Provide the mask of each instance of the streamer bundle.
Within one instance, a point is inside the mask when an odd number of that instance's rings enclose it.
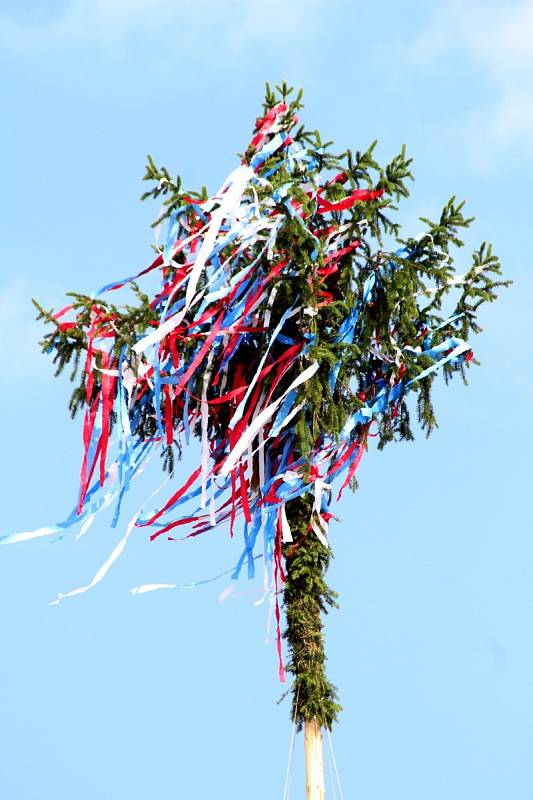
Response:
[[[57,533],[81,521],[86,529],[97,511],[115,502],[113,525],[117,524],[122,498],[153,452],[161,450],[172,473],[173,457],[194,435],[200,440],[200,458],[183,485],[172,489],[162,505],[136,515],[125,536],[91,585],[101,578],[135,528],[152,539],[193,537],[218,527],[234,535],[238,518],[243,520],[244,549],[232,575],[237,578],[244,565],[251,576],[258,551],[264,555],[274,594],[284,580],[284,555],[302,543],[291,528],[290,505],[297,498],[308,498],[307,534],[327,549],[334,483],[337,498],[353,480],[371,434],[381,441],[411,437],[406,397],[416,392],[422,425],[430,430],[434,420],[428,391],[437,369],[449,376],[463,369],[473,355],[465,336],[475,325],[475,309],[496,284],[487,275],[500,269],[490,250],[480,249],[467,273],[455,277],[448,245],[458,243],[457,228],[469,224],[452,200],[438,223],[427,223],[427,232],[415,238],[398,240],[398,227],[386,216],[394,200],[405,194],[410,165],[403,151],[384,171],[377,166],[371,152],[333,156],[317,135],[298,127],[296,102],[268,100],[241,162],[213,196],[186,192],[150,161],[147,177],[156,180],[152,194],[165,196],[169,235],[152,263],[135,276],[111,283],[92,296],[73,295],[73,303],[56,313],[40,312],[53,327],[44,342],[61,368],[72,359],[82,377],[72,396],[71,408],[84,407],[82,460],[79,499],[67,521],[38,531],[4,537],[4,542]],[[134,305],[114,305],[114,292],[129,287],[133,290]],[[142,283],[157,274],[159,287],[152,298],[142,292]],[[456,305],[443,314],[442,303],[452,289],[459,291]],[[384,248],[382,237],[397,241],[392,253]]]

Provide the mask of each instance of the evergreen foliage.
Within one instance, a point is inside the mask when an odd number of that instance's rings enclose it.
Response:
[[[294,117],[302,107],[301,96],[284,83],[273,91],[267,84],[264,106],[265,114],[282,101],[288,106],[281,124],[296,142],[303,142],[316,162],[315,172],[331,176],[319,200],[302,189],[302,177],[288,170],[279,152],[274,152],[263,165],[270,176],[257,190],[259,201],[266,196],[276,198],[275,211],[285,217],[275,245],[293,267],[289,275],[282,272],[271,283],[278,289],[271,311],[274,327],[287,309],[301,302],[302,308],[283,328],[285,338],[305,329],[311,343],[308,356],[320,365],[315,375],[297,390],[304,409],[295,419],[295,453],[307,459],[317,441],[326,436],[338,437],[353,411],[372,403],[383,386],[392,386],[401,381],[416,395],[416,418],[427,436],[437,425],[431,394],[435,373],[416,380],[435,361],[423,352],[428,335],[434,348],[454,336],[464,340],[481,330],[476,316],[481,303],[494,301],[497,289],[510,283],[501,279],[500,262],[486,243],[473,253],[472,263],[461,276],[455,273],[456,250],[462,247],[461,234],[474,220],[463,215],[464,204],[451,197],[436,222],[423,217],[424,232],[416,238],[404,237],[394,215],[399,201],[408,196],[412,165],[404,147],[384,166],[375,159],[376,141],[365,150],[334,153],[332,142],[323,142],[319,132],[295,126]],[[330,728],[339,710],[335,690],[325,676],[325,655],[321,616],[336,601],[324,578],[331,554],[308,529],[313,505],[307,495],[288,504],[287,513],[296,541],[284,547],[287,577],[284,593],[287,628],[285,635],[291,654],[288,668],[294,676],[293,712],[298,722],[314,718]],[[36,303],[40,318],[52,326],[43,341],[43,351],[55,351],[56,375],[69,365],[75,386],[69,407],[73,416],[102,388],[97,376],[88,399],[85,373],[77,369],[88,346],[87,332],[99,314],[114,333],[112,359],[116,363],[125,345],[128,349],[158,322],[151,300],[133,283],[134,303],[118,307],[103,299],[71,293],[77,323],[66,325]],[[162,200],[164,209],[154,224],[207,197],[205,186],[200,192],[186,191],[179,176],[175,178],[149,156],[144,179],[154,185],[141,197]],[[412,413],[405,395],[376,417],[379,448],[390,442],[413,439]],[[342,223],[358,245],[335,258],[336,270],[328,270],[329,257],[325,245],[329,225]],[[246,337],[240,345],[240,364],[249,365],[243,379],[250,380],[266,345],[258,335]],[[376,281],[372,296],[354,323],[356,334],[350,339],[339,338],[339,328],[357,306],[369,279]],[[150,400],[144,404],[133,432],[145,439],[156,435],[156,412]],[[458,374],[466,380],[466,369],[474,362],[471,354],[447,362],[443,368],[446,381]],[[318,204],[331,208],[330,216],[315,217],[315,235],[290,208],[301,205],[304,217],[316,215]],[[226,431],[232,411],[221,404],[209,422],[213,429]],[[171,471],[181,451],[178,438],[164,449],[164,467]],[[191,397],[191,410],[198,407],[203,377],[198,373]],[[177,342],[180,358],[189,358],[195,343],[185,339]],[[365,200],[338,209],[357,189],[369,193]],[[302,366],[296,363],[285,375],[279,391],[290,384]],[[180,256],[164,268],[168,283],[180,261]],[[272,349],[272,360],[282,357],[285,346],[279,341]],[[241,157],[249,165],[256,150],[251,145]],[[331,384],[331,368],[338,368],[337,380]],[[129,354],[130,364],[135,367],[135,354]],[[360,428],[353,436],[367,436]],[[267,391],[272,377],[264,379]],[[201,435],[199,423],[194,433]]]
[[[288,644],[291,656],[287,669],[294,677],[292,688],[292,716],[300,729],[305,720],[317,719],[321,725],[330,729],[341,708],[337,701],[336,687],[327,679],[325,668],[326,660],[322,616],[331,607],[336,607],[336,593],[329,588],[324,578],[332,556],[331,549],[326,549],[317,538],[309,533],[308,522],[312,512],[312,504],[307,497],[292,501],[287,512],[292,524],[294,544],[285,546],[286,580],[284,591],[284,603],[287,625],[284,637]]]

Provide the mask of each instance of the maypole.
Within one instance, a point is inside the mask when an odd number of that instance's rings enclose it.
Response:
[[[58,374],[68,365],[76,385],[69,404],[72,415],[83,408],[83,450],[79,495],[73,511],[63,522],[35,531],[1,537],[4,544],[59,533],[63,536],[77,523],[87,530],[98,511],[114,506],[113,527],[119,524],[122,499],[153,455],[159,453],[172,480],[175,460],[194,436],[201,444],[201,457],[186,481],[149,509],[152,498],[133,516],[111,554],[88,585],[59,595],[56,603],[94,588],[109,570],[135,532],[175,542],[218,528],[231,535],[243,531],[243,551],[232,573],[236,580],[243,571],[253,578],[258,556],[264,559],[267,589],[275,608],[279,677],[292,676],[292,717],[304,734],[308,800],[324,798],[322,731],[330,731],[340,710],[335,689],[326,676],[323,616],[337,602],[325,579],[330,559],[331,507],[347,487],[355,488],[357,470],[372,436],[380,448],[394,440],[412,439],[410,398],[414,399],[418,421],[428,436],[436,425],[430,390],[439,372],[448,380],[475,363],[468,338],[480,330],[476,317],[480,304],[495,299],[501,269],[489,246],[481,245],[463,274],[455,274],[455,248],[462,246],[458,233],[472,222],[462,214],[463,204],[450,199],[436,223],[424,218],[422,234],[404,238],[393,216],[397,201],[407,196],[411,165],[404,149],[383,168],[375,159],[373,149],[335,154],[317,133],[298,124],[302,96],[283,84],[273,93],[268,85],[262,114],[256,121],[250,143],[237,166],[214,195],[188,190],[149,157],[145,179],[154,185],[143,195],[164,201],[158,224],[168,219],[166,243],[156,249],[154,260],[134,275],[115,280],[93,295],[71,293],[68,305],[58,311],[39,308],[39,316],[52,327],[43,340],[43,351],[54,354]],[[160,285],[152,297],[140,288],[145,275],[158,276]],[[173,584],[149,584],[135,588],[136,593],[173,588]],[[119,291],[129,291],[128,302],[116,302]]]

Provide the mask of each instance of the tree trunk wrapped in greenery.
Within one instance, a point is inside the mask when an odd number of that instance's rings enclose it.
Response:
[[[279,599],[283,599],[295,722],[305,726],[309,798],[323,797],[321,729],[330,729],[339,711],[335,689],[326,677],[322,616],[336,599],[324,580],[331,556],[329,540],[332,500],[354,485],[356,472],[371,433],[381,447],[394,440],[411,439],[410,396],[422,429],[429,435],[436,425],[430,391],[439,372],[447,379],[462,375],[474,361],[468,337],[479,330],[476,313],[481,303],[494,300],[501,269],[489,246],[481,246],[462,275],[455,273],[454,251],[471,219],[463,217],[463,204],[450,199],[437,222],[423,219],[424,231],[416,237],[403,236],[394,217],[397,202],[408,195],[411,163],[404,149],[383,168],[375,159],[373,143],[367,150],[336,154],[317,131],[308,131],[297,121],[302,99],[283,84],[275,93],[267,86],[264,108],[240,163],[215,195],[185,190],[180,180],[149,158],[145,179],[153,184],[143,197],[161,198],[163,210],[155,225],[168,218],[167,242],[156,250],[153,262],[137,275],[111,283],[95,295],[71,294],[70,305],[58,312],[38,310],[50,327],[43,349],[54,354],[58,374],[69,364],[76,385],[69,405],[73,415],[83,407],[83,459],[78,503],[66,522],[43,531],[50,533],[86,521],[115,497],[115,526],[124,492],[151,455],[159,451],[171,476],[175,460],[193,435],[201,442],[201,458],[187,481],[152,510],[136,513],[119,545],[88,587],[94,586],[113,562],[134,530],[174,540],[224,526],[233,537],[237,517],[243,517],[244,549],[234,572],[235,579],[244,567],[251,577],[261,553],[276,611],[280,677],[284,679]],[[159,286],[153,297],[141,291],[140,281],[158,274]],[[121,289],[132,291],[128,303],[113,301]],[[25,534],[7,537],[6,542],[31,537]]]

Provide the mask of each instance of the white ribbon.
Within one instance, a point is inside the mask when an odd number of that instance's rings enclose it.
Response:
[[[131,518],[124,535],[117,544],[106,561],[99,569],[92,580],[88,585],[77,588],[67,593],[58,593],[57,599],[49,603],[50,606],[57,605],[64,599],[85,593],[96,586],[105,576],[114,563],[122,553],[133,530],[136,522],[142,511],[142,509]],[[150,496],[147,501],[148,503],[168,482],[171,477],[167,477],[160,485]]]
[[[196,290],[201,273],[213,250],[214,244],[223,221],[226,217],[234,215],[239,204],[245,187],[254,175],[253,170],[249,166],[241,165],[231,173],[218,195],[222,193],[220,205],[213,213],[208,227],[188,279],[184,308],[163,323],[155,330],[134,345],[133,350],[137,353],[145,351],[152,345],[160,341],[181,323],[190,307],[196,303],[205,293],[205,289],[196,294]]]
[[[283,543],[289,543],[293,542],[293,538],[287,516],[286,511],[285,505],[282,505],[281,510],[282,536]]]
[[[310,366],[299,375],[279,398],[264,409],[252,422],[246,431],[229,454],[219,473],[224,477],[228,475],[238,462],[240,458],[258,433],[273,415],[288,394],[294,389],[311,378],[317,372],[319,365],[315,360]]]

